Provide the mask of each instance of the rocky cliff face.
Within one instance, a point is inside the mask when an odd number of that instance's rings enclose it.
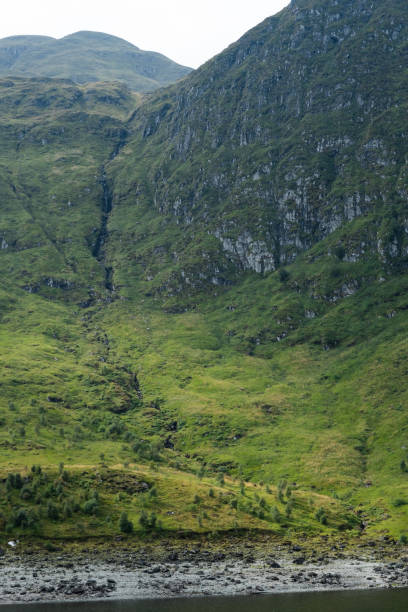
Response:
[[[300,0],[266,21],[181,83],[156,95],[136,112],[131,125],[134,135],[124,155],[118,157],[111,172],[115,178],[115,197],[126,217],[130,243],[137,237],[139,251],[149,242],[141,261],[149,258],[158,248],[168,263],[168,273],[152,283],[160,291],[188,284],[226,283],[244,269],[264,273],[293,261],[298,254],[349,223],[351,240],[342,241],[347,259],[356,260],[370,250],[386,263],[408,254],[408,216],[406,201],[408,135],[406,127],[407,97],[407,52],[408,16],[404,1],[332,0],[307,2]],[[151,211],[159,215],[161,229],[156,233],[147,224],[141,237],[137,227]],[[162,239],[170,224],[180,239],[167,248]],[[360,218],[359,238],[356,242],[353,223]]]

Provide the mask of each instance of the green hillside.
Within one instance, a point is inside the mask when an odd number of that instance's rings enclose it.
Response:
[[[128,85],[132,90],[140,92],[150,92],[179,80],[189,73],[191,69],[178,64],[159,53],[144,51],[120,38],[99,32],[82,31],[58,39],[42,36],[16,36],[0,39],[0,76],[40,77],[65,78],[80,84],[99,81],[120,81]]]
[[[0,467],[0,526],[8,532],[52,538],[118,535],[120,515],[125,511],[136,532],[264,530],[294,538],[303,533],[396,538],[408,536],[407,297],[408,212],[407,207],[407,7],[402,1],[297,0],[181,82],[144,100],[119,83],[79,85],[60,80],[11,78],[0,80],[0,337]]]

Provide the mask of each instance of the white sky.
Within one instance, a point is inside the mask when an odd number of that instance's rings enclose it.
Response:
[[[3,7],[0,29],[0,38],[20,34],[41,34],[58,38],[80,30],[89,30],[105,32],[125,39],[142,49],[157,51],[182,64],[197,67],[236,40],[249,29],[267,17],[277,12],[290,2],[287,0],[21,0],[13,0]]]

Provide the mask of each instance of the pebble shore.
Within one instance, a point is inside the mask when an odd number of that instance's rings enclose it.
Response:
[[[168,547],[156,552],[154,547],[126,548],[104,552],[85,549],[81,552],[67,551],[39,552],[3,550],[0,559],[0,603],[92,600],[97,599],[133,599],[231,595],[378,588],[408,587],[408,556],[401,554],[394,560],[380,561],[376,555],[363,554],[347,556],[339,552],[330,555],[306,554],[301,546],[260,548],[246,543],[240,548],[217,553],[216,548]]]

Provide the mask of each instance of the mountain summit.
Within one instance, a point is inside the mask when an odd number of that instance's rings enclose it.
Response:
[[[49,77],[70,79],[79,84],[98,81],[122,81],[135,91],[147,92],[172,83],[187,75],[192,69],[180,65],[158,53],[145,51],[120,38],[99,32],[81,31],[59,39],[41,36],[14,36],[0,40],[0,76]]]

